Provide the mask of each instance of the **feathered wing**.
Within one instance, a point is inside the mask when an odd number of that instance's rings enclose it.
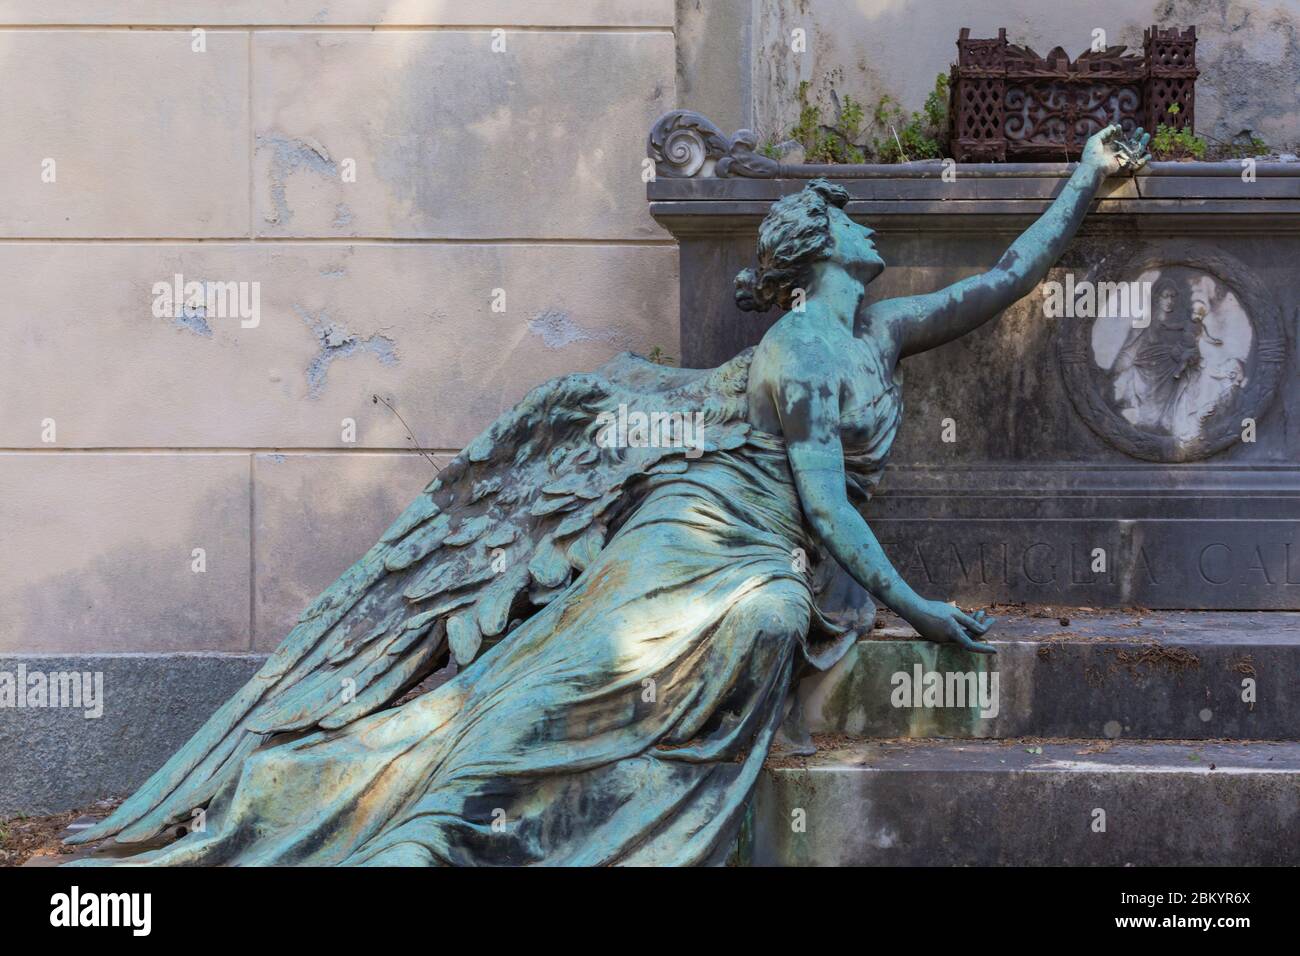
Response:
[[[512,620],[526,618],[564,589],[601,551],[608,535],[608,520],[632,478],[659,470],[689,468],[691,447],[623,447],[599,440],[600,430],[621,414],[677,412],[699,416],[702,451],[733,448],[746,441],[745,396],[750,355],[748,350],[716,370],[676,370],[624,353],[595,372],[560,377],[537,387],[464,449],[402,513],[377,543],[304,611],[295,627],[252,679],[205,723],[192,739],[108,818],[67,842],[86,843],[113,836],[121,843],[145,842],[207,803],[269,734],[337,728],[390,704],[452,656],[462,666],[474,659],[484,642],[503,638]]]

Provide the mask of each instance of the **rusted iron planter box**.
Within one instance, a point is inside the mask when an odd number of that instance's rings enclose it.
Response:
[[[1175,128],[1194,128],[1196,27],[1163,29],[1155,26],[1145,31],[1142,53],[1127,52],[1123,45],[1083,54],[1072,61],[1060,46],[1042,58],[1030,48],[1009,44],[1003,28],[996,39],[973,39],[964,27],[957,42],[959,57],[950,74],[950,127],[952,155],[961,163],[1015,160],[1069,161],[1077,158],[1086,139],[1107,124],[1117,123],[1130,135],[1138,126],[1154,132],[1160,124]]]
[[[1229,349],[1207,418],[1172,401],[1158,414],[1136,415],[1119,388],[1123,358],[1169,332],[1138,333],[1101,318],[1048,316],[1045,285],[978,332],[902,363],[906,414],[890,468],[868,515],[898,568],[927,596],[961,601],[1209,609],[1300,609],[1300,375],[1297,371],[1297,325],[1300,309],[1300,164],[1258,164],[1253,181],[1244,181],[1241,164],[1156,163],[1136,179],[1111,181],[1048,282],[1152,281],[1170,328],[1208,329]],[[1009,243],[1047,207],[1072,167],[1062,164],[961,165],[955,182],[944,182],[940,164],[903,166],[827,168],[851,194],[848,214],[874,228],[888,268],[867,293],[871,299],[930,291],[992,266]],[[758,224],[774,200],[804,187],[805,178],[660,178],[647,186],[651,212],[680,242],[681,362],[708,367],[757,342],[779,315],[740,312],[733,302],[733,276],[752,261]],[[1093,570],[1097,548],[1105,552],[1105,571]],[[955,441],[944,441],[946,420],[955,424]]]

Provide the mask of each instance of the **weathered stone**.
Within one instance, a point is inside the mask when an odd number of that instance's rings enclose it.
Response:
[[[572,26],[667,28],[673,27],[673,0],[479,0],[471,5],[459,2],[419,2],[395,3],[391,0],[284,0],[270,5],[259,0],[226,0],[201,4],[203,26],[479,26],[491,24],[506,28],[513,26]],[[0,9],[0,25],[98,25],[193,26],[195,8],[163,0],[138,0],[127,6],[107,0],[13,0]]]
[[[1223,744],[1123,743],[1110,746],[1105,741],[1029,742],[992,741],[889,743],[863,742],[821,752],[812,758],[770,762],[756,789],[748,861],[756,865],[1065,866],[1188,865],[1257,866],[1294,864],[1295,836],[1300,833],[1300,743]]]
[[[1300,67],[1300,15],[1286,0],[1247,0],[1243,2],[1135,4],[1122,0],[1098,0],[1089,4],[1082,21],[1080,6],[1024,0],[969,0],[957,14],[951,5],[899,3],[894,0],[858,0],[852,3],[807,3],[802,0],[763,0],[743,7],[733,29],[750,37],[732,70],[747,77],[752,91],[752,113],[741,123],[780,137],[799,122],[801,82],[809,82],[808,98],[823,105],[825,116],[831,116],[830,90],[863,102],[868,116],[882,96],[889,96],[907,111],[920,111],[939,73],[946,74],[957,53],[955,44],[960,26],[970,26],[975,36],[995,36],[998,28],[1007,26],[1010,40],[1045,52],[1061,43],[1071,55],[1094,40],[1093,27],[1104,29],[1103,43],[1141,49],[1143,29],[1153,24],[1197,27],[1197,132],[1226,142],[1245,128],[1260,135],[1273,146],[1293,149],[1300,136],[1292,78]],[[688,35],[692,24],[707,19],[709,4],[679,3],[679,17]],[[803,53],[796,47],[794,30],[803,30]],[[694,55],[709,56],[706,47]]]
[[[0,559],[0,652],[160,651],[245,650],[249,647],[249,456],[242,454],[136,454],[40,452],[0,454],[0,525],[5,537]]]
[[[225,238],[249,236],[248,115],[248,40],[244,34],[212,32],[206,39],[206,52],[193,52],[188,31],[23,31],[5,33],[5,54],[0,60],[0,86],[11,91],[0,139],[0,237]],[[54,288],[67,294],[67,274]],[[68,300],[56,312],[66,321]]]
[[[136,788],[258,669],[264,657],[240,654],[168,654],[22,655],[0,654],[0,673],[55,674],[99,675],[103,693],[102,716],[88,719],[85,707],[0,707],[0,816],[16,813],[43,814],[88,806],[98,799],[124,796]]]
[[[462,239],[568,238],[667,239],[642,205],[642,136],[655,117],[671,105],[674,87],[672,34],[665,32],[597,33],[538,31],[507,35],[503,52],[493,52],[493,36],[487,31],[275,32],[256,33],[253,40],[255,225],[258,235]]]
[[[907,737],[1008,738],[1026,736],[1123,739],[1300,739],[1300,702],[1294,677],[1300,670],[1300,615],[1291,613],[1096,613],[1061,607],[1042,610],[1043,618],[1012,616],[1000,619],[988,639],[998,652],[995,658],[972,657],[952,648],[909,639],[911,628],[877,630],[860,642],[831,671],[807,677],[798,688],[804,723],[812,733],[884,738]],[[928,702],[921,688],[934,679],[937,692]]]
[[[254,522],[254,648],[271,651],[280,643],[313,598],[337,578],[393,521],[451,459],[441,454],[432,462],[420,454],[265,454],[255,455],[253,468]]]
[[[27,373],[0,377],[0,441],[6,447],[41,447],[42,420],[55,418],[59,447],[128,448],[411,449],[405,418],[421,448],[454,449],[469,441],[499,412],[546,378],[596,365],[623,350],[676,352],[676,294],[663,280],[674,275],[676,253],[670,246],[507,244],[135,244],[25,243],[0,246],[0,325],[9,330],[10,359]],[[236,316],[155,316],[153,285],[172,284],[177,273],[187,280],[259,283],[260,319],[252,328]],[[355,421],[355,434],[345,434],[344,419]],[[372,399],[378,393],[398,412]]]

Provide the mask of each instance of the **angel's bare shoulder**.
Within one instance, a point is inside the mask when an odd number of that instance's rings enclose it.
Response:
[[[783,373],[782,377],[824,374],[836,366],[839,352],[836,346],[834,331],[823,317],[817,315],[811,307],[804,312],[790,311],[768,330],[756,350],[753,362],[774,373]]]

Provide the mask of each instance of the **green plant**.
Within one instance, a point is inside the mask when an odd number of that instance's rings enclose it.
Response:
[[[802,144],[807,161],[814,163],[862,163],[866,161],[865,152],[854,142],[860,134],[864,113],[862,105],[847,95],[839,106],[838,117],[833,125],[824,125],[820,106],[809,100],[810,82],[801,81],[798,93],[801,105],[798,123],[791,129],[790,138]]]
[[[941,73],[936,76],[934,87],[928,95],[923,105],[923,111],[930,127],[941,135],[947,129],[950,97],[949,82],[949,74]]]
[[[1198,160],[1204,157],[1207,147],[1206,141],[1185,129],[1176,129],[1160,123],[1150,143],[1150,150],[1155,159],[1166,160],[1192,158]]]
[[[1190,129],[1176,128],[1160,123],[1150,142],[1150,150],[1153,158],[1163,160],[1192,158],[1198,160],[1203,158],[1206,152],[1207,144],[1203,138],[1195,136]],[[1170,114],[1176,116],[1181,110],[1180,104],[1174,103],[1167,109]]]
[[[815,141],[821,125],[821,119],[820,108],[817,104],[809,102],[807,95],[811,84],[807,81],[802,81],[798,88],[798,95],[801,106],[799,120],[790,133],[791,138],[801,143],[807,151]]]
[[[865,112],[862,104],[855,100],[851,96],[846,94],[841,107],[838,126],[850,141],[855,141],[860,134],[863,121],[865,117]]]
[[[948,121],[948,75],[939,74],[920,111],[908,113],[894,98],[886,94],[870,109],[870,119],[875,135],[869,137],[864,130],[868,116],[867,105],[847,94],[841,99],[831,92],[837,107],[837,117],[833,123],[824,123],[821,106],[810,100],[811,83],[803,80],[798,87],[800,109],[798,121],[790,130],[790,138],[802,144],[807,162],[815,163],[864,163],[870,160],[889,163],[942,157]],[[765,155],[776,157],[776,149],[765,146],[762,150]]]
[[[659,346],[654,346],[646,357],[650,362],[661,365],[670,366],[675,365],[675,359],[669,355]]]
[[[1200,160],[1206,155],[1207,143],[1203,138],[1195,136],[1191,129],[1171,127],[1165,124],[1159,124],[1150,142],[1150,151],[1154,159],[1161,160],[1183,159],[1190,158]],[[1168,109],[1169,115],[1176,116],[1182,111],[1179,103],[1172,103]]]
[[[875,152],[882,162],[907,162],[912,160],[938,158],[942,156],[948,118],[948,75],[943,73],[937,75],[934,86],[928,95],[920,112],[906,113],[892,97],[884,96],[875,109],[873,118],[880,132],[875,144]]]

